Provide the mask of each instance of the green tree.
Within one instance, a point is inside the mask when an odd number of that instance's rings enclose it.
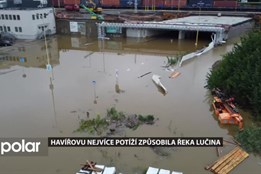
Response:
[[[253,31],[245,37],[241,38],[240,44],[236,44],[232,50],[232,51],[223,56],[223,58],[218,67],[212,70],[207,76],[207,85],[209,89],[217,87],[221,89],[226,93],[231,95],[235,97],[236,101],[242,108],[246,108],[250,110],[255,117],[261,120],[261,57],[261,31]]]

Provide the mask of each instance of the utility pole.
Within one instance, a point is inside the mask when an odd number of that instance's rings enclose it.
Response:
[[[199,7],[199,20],[198,27],[196,35],[196,40],[195,45],[197,48],[198,44],[199,30],[200,24],[200,19],[201,11],[201,7]]]

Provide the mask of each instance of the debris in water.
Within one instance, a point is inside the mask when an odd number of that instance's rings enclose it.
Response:
[[[85,43],[84,45],[86,46],[94,44],[95,43]]]
[[[95,53],[93,52],[90,53],[84,56],[85,59],[92,55],[93,54]]]
[[[17,70],[12,70],[8,71],[0,72],[0,75],[6,74],[12,72],[16,71]]]
[[[141,78],[153,72],[148,72],[138,77],[139,78]]]
[[[152,76],[152,78],[153,82],[160,88],[158,89],[162,89],[159,91],[163,93],[163,95],[166,95],[167,91],[167,90],[163,84],[162,84],[160,80],[160,76],[155,74]]]
[[[80,121],[80,125],[78,129],[75,131],[79,132],[83,132],[86,131],[90,133],[96,133],[99,135],[106,131],[108,136],[111,135],[119,134],[124,131],[126,127],[134,130],[138,128],[140,125],[145,124],[150,124],[150,125],[154,124],[155,120],[153,115],[135,115],[137,114],[127,116],[122,112],[117,111],[113,106],[111,109],[107,110],[107,115],[105,118],[101,118],[99,114],[97,117],[92,119],[82,120]]]
[[[174,78],[178,77],[181,73],[177,71],[173,72],[172,72],[169,77],[170,78],[174,79]]]
[[[243,149],[238,146],[231,151],[227,154],[221,157],[217,160],[211,164],[205,167],[206,170],[209,170],[213,172],[214,173],[228,173],[232,170],[241,162],[246,159],[249,155],[248,153],[243,150]]]

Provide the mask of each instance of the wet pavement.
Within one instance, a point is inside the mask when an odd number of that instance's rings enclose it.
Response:
[[[105,115],[107,109],[114,107],[118,110],[128,114],[152,114],[159,119],[154,125],[143,125],[134,130],[125,130],[122,136],[165,137],[195,137],[199,136],[222,137],[230,140],[237,130],[236,126],[229,126],[219,125],[211,109],[211,99],[208,90],[204,88],[206,84],[206,75],[215,61],[221,58],[222,54],[232,49],[233,44],[237,39],[232,40],[223,46],[219,46],[197,58],[184,63],[178,70],[182,74],[174,79],[169,78],[170,72],[163,67],[167,62],[166,56],[195,51],[194,40],[179,41],[164,38],[139,40],[133,39],[115,39],[102,42],[94,39],[90,40],[82,37],[58,36],[48,39],[48,48],[49,56],[46,56],[46,50],[43,40],[31,42],[19,42],[12,47],[0,48],[1,53],[5,58],[0,60],[0,82],[1,86],[0,97],[0,137],[23,137],[90,136],[86,133],[75,133],[81,119],[87,119],[87,112],[93,119],[97,114]],[[148,147],[94,147],[90,148],[49,148],[49,155],[45,157],[0,157],[0,173],[7,174],[20,173],[33,174],[37,173],[50,174],[56,173],[67,174],[75,173],[83,162],[87,159],[103,164],[116,166],[118,172],[130,174],[140,174],[149,166],[159,167],[186,173],[201,174],[210,173],[203,168],[217,159],[216,149],[211,147],[170,148],[161,149],[166,155],[161,156]],[[240,164],[231,174],[261,173],[261,158],[251,154],[249,158]],[[161,75],[161,81],[169,92],[165,96],[160,92],[151,79],[153,74]],[[243,113],[246,124],[251,124],[248,114]],[[50,72],[46,70],[47,61],[54,67]],[[205,46],[209,42],[205,40],[200,42],[199,47]],[[229,144],[224,146],[224,152],[232,148]],[[137,78],[148,72],[153,72],[145,76]],[[118,81],[116,81],[116,72],[118,72]]]

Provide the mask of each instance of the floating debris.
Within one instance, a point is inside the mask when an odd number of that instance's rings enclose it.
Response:
[[[116,174],[116,168],[114,167],[107,167],[103,165],[98,165],[95,163],[91,161],[89,161],[87,160],[85,164],[80,164],[84,167],[80,167],[82,168],[75,174],[89,174],[93,173],[98,174]]]
[[[195,57],[201,56],[203,54],[214,48],[215,44],[216,36],[216,34],[213,34],[211,37],[212,41],[209,43],[207,47],[201,49],[191,53],[187,54],[183,56],[182,57],[179,63],[179,66],[181,66],[184,61],[191,59]]]
[[[149,167],[147,171],[146,170],[146,174],[184,174],[182,172],[178,172],[174,171],[171,172],[170,170],[155,168],[156,167]]]
[[[10,70],[8,71],[0,72],[0,75],[2,75],[16,71],[17,70]]]
[[[94,44],[95,43],[85,43],[84,45],[86,46]]]
[[[228,173],[236,167],[241,162],[246,159],[249,155],[248,153],[243,150],[243,149],[238,146],[231,151],[227,154],[221,157],[216,161],[210,165],[206,166],[205,169],[208,170],[209,170],[216,174],[219,173],[226,174]]]
[[[174,79],[174,78],[178,77],[181,73],[177,71],[173,72],[172,72],[169,77],[170,78]]]
[[[100,135],[105,132],[107,132],[108,137],[110,135],[119,134],[124,131],[126,127],[134,130],[138,128],[140,125],[145,124],[151,125],[155,123],[155,119],[153,115],[135,115],[137,114],[127,116],[122,112],[117,111],[114,107],[111,108],[107,110],[107,115],[105,118],[101,118],[100,115],[97,115],[96,118],[91,119],[83,120],[80,121],[80,125],[76,132],[88,132],[92,134],[95,133],[99,135]]]
[[[141,78],[153,72],[148,72],[138,77],[139,78]]]
[[[167,93],[167,89],[165,87],[161,82],[160,79],[161,77],[158,75],[154,74],[152,77],[153,82],[161,89],[164,91],[162,91],[164,95]]]

